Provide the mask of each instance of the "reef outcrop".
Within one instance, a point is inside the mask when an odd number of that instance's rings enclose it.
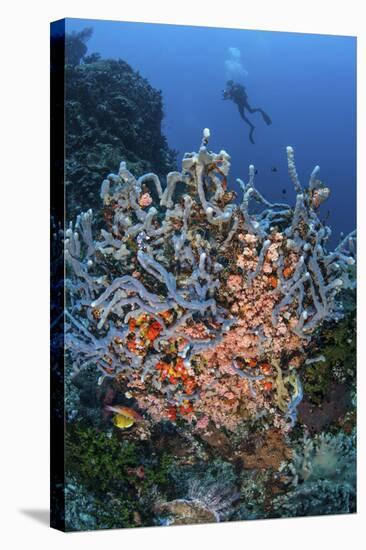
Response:
[[[94,215],[90,208],[65,230],[65,254],[68,275],[67,280],[66,344],[71,355],[75,374],[92,363],[100,373],[99,384],[107,377],[116,378],[131,400],[154,421],[189,422],[195,430],[204,430],[211,424],[234,431],[240,423],[266,415],[268,425],[288,431],[294,426],[303,391],[298,369],[314,334],[324,321],[343,317],[337,296],[342,289],[353,286],[350,270],[355,262],[355,232],[348,236],[330,253],[325,246],[331,230],[318,217],[318,206],[330,193],[318,178],[319,166],[312,172],[308,186],[303,187],[297,174],[293,148],[286,148],[288,171],[296,192],[296,205],[268,202],[255,186],[255,169],[251,164],[247,183],[237,180],[243,192],[240,201],[228,187],[230,156],[226,151],[213,152],[208,148],[210,132],[205,128],[199,152],[185,153],[181,171],[168,172],[164,186],[159,175],[149,172],[138,177],[122,162],[117,174],[111,174],[102,182],[100,196],[103,203],[104,227],[94,236],[92,227]],[[92,70],[86,66],[77,68],[79,72]],[[115,70],[122,70],[121,62],[116,62]]]
[[[151,86],[148,81],[123,60],[103,59],[97,54],[87,55],[86,39],[91,33],[86,33],[87,28],[84,33],[66,35],[65,96],[65,129],[67,133],[66,149],[65,182],[67,186],[66,201],[67,218],[72,218],[83,209],[99,207],[98,198],[98,190],[100,182],[107,172],[123,158],[134,173],[139,176],[153,168],[159,176],[176,167],[176,153],[168,147],[166,139],[162,132],[163,108],[162,93]]]

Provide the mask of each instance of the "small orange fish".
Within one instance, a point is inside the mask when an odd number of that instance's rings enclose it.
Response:
[[[131,408],[119,405],[105,405],[105,410],[116,413],[117,414],[122,415],[128,418],[132,419],[136,421],[139,420],[143,420],[142,416],[133,409]]]

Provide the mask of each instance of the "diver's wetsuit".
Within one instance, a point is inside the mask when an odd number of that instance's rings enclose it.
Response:
[[[260,108],[253,108],[249,105],[248,101],[248,97],[244,86],[241,85],[232,81],[228,81],[226,90],[224,90],[223,95],[223,99],[231,99],[238,107],[240,115],[245,122],[249,125],[250,129],[249,137],[250,141],[254,144],[253,134],[255,127],[245,115],[245,108],[250,113],[260,112],[266,124],[269,125],[272,123],[271,118]]]

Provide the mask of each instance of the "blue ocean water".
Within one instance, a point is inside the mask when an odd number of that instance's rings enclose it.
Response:
[[[179,151],[178,160],[188,151],[198,150],[203,128],[208,127],[211,131],[210,148],[215,151],[225,149],[233,157],[229,185],[237,189],[235,178],[247,179],[248,164],[254,164],[257,170],[256,186],[268,199],[289,202],[294,201],[294,191],[288,176],[285,149],[290,144],[295,150],[297,168],[301,181],[305,185],[314,166],[321,165],[320,179],[331,188],[331,197],[322,207],[322,214],[333,231],[330,246],[337,244],[341,232],[347,233],[355,228],[356,222],[356,38],[352,37],[180,26],[77,19],[67,19],[66,32],[79,31],[87,27],[93,27],[93,34],[88,44],[88,53],[99,52],[103,58],[120,58],[126,61],[155,87],[163,91],[164,111],[163,131],[170,147]],[[268,127],[258,112],[248,116],[256,127],[253,144],[248,140],[249,128],[240,117],[237,107],[230,101],[222,101],[222,92],[228,79],[240,82],[246,87],[250,104],[267,112],[273,121]]]

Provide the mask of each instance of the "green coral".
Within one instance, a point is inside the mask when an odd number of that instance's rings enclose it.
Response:
[[[321,404],[327,395],[331,382],[336,382],[347,383],[351,387],[355,384],[356,372],[356,326],[355,313],[353,312],[337,322],[328,323],[324,326],[317,339],[313,347],[312,353],[315,355],[320,353],[322,358],[318,361],[306,366],[303,378],[304,393],[309,400],[317,405]]]
[[[67,467],[72,471],[77,473],[78,477],[84,484],[100,492],[104,492],[111,489],[111,486],[122,485],[129,479],[125,468],[135,466],[138,462],[135,443],[127,441],[120,442],[113,434],[98,431],[94,428],[77,424],[68,428],[66,435],[66,445],[65,450]]]
[[[165,453],[158,457],[155,461],[155,465],[145,467],[144,473],[145,473],[143,485],[144,490],[148,490],[156,486],[161,490],[166,490],[170,482],[170,472],[174,462],[173,458],[169,454]]]
[[[171,481],[170,472],[174,459],[166,453],[153,454],[148,444],[126,440],[120,440],[116,431],[104,432],[80,422],[76,422],[68,427],[65,447],[68,482],[66,486],[66,517],[68,530],[99,529],[136,526],[135,514],[139,515],[138,525],[154,525],[154,516],[152,508],[157,498],[169,488]],[[137,474],[139,468],[141,473]]]
[[[327,389],[332,380],[332,373],[327,363],[323,361],[319,361],[310,365],[306,366],[306,370],[304,375],[303,382],[304,393],[307,399],[319,406],[323,401],[327,394]]]

